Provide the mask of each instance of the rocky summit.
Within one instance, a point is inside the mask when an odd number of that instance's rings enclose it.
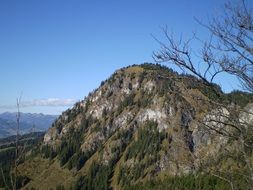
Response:
[[[226,127],[222,122],[215,122],[216,117],[219,117],[219,121],[225,121],[231,114],[227,108],[221,109],[208,102],[213,101],[219,103],[226,101],[226,105],[239,106],[253,112],[253,108],[251,104],[253,99],[251,95],[238,92],[233,94],[224,94],[217,85],[206,85],[195,77],[187,75],[180,75],[164,66],[151,64],[144,64],[130,66],[117,71],[109,78],[101,83],[100,87],[93,91],[83,100],[77,103],[70,109],[64,112],[53,124],[44,137],[43,142],[35,148],[25,162],[18,167],[27,180],[24,188],[47,189],[53,188],[72,189],[155,189],[156,185],[161,189],[173,188],[182,189],[186,186],[168,186],[172,184],[188,184],[189,188],[196,185],[196,180],[190,180],[198,175],[200,185],[214,184],[225,189],[229,187],[229,183],[218,178],[211,174],[217,167],[226,169],[231,167],[236,171],[244,166],[232,160],[226,153],[230,150],[236,151],[238,147],[235,141],[222,134],[209,129],[204,126],[210,124],[218,129]],[[241,114],[240,118],[252,123],[253,117]],[[240,93],[239,101],[233,101],[238,97]]]

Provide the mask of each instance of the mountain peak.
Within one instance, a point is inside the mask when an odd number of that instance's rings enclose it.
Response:
[[[216,159],[217,155],[228,141],[220,135],[209,133],[200,126],[198,121],[205,120],[209,113],[217,112],[214,107],[204,104],[200,104],[199,100],[222,99],[223,93],[217,94],[214,87],[205,85],[195,77],[183,75],[179,75],[166,67],[152,64],[142,64],[126,67],[118,70],[110,77],[101,83],[100,87],[93,91],[83,100],[75,104],[72,109],[65,111],[53,124],[45,135],[42,147],[42,155],[56,163],[60,163],[58,176],[66,180],[61,181],[66,187],[70,187],[70,183],[75,182],[85,188],[87,184],[93,184],[86,189],[123,189],[128,186],[143,182],[154,177],[161,178],[165,175],[173,176],[189,174],[201,168],[202,164],[208,164],[210,159]],[[33,176],[29,176],[38,184],[48,184],[53,183],[55,179],[50,175],[43,178],[43,183]],[[66,177],[64,168],[68,168],[69,176],[78,176],[78,178],[70,179]],[[103,188],[95,186],[103,180]],[[49,170],[53,172],[55,165],[49,165]],[[93,179],[89,177],[95,175]]]
[[[145,72],[163,72],[168,74],[168,73],[172,74],[173,72],[174,74],[177,72],[175,72],[171,69],[163,65],[150,63],[144,63],[142,64],[136,65],[136,64],[125,67],[120,69],[115,72],[117,74],[123,74],[121,73],[128,74],[139,74]]]

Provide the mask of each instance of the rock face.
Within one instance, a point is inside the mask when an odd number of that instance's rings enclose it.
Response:
[[[47,147],[57,155],[56,161],[59,160],[62,167],[67,167],[78,176],[86,176],[91,169],[91,163],[95,163],[102,168],[106,167],[108,171],[107,181],[113,189],[119,189],[124,186],[166,174],[171,176],[186,174],[194,172],[218,153],[228,143],[228,139],[218,135],[204,127],[199,122],[219,128],[225,127],[212,120],[219,120],[224,121],[229,114],[228,110],[224,109],[219,110],[210,106],[201,104],[198,100],[208,100],[209,96],[202,91],[204,85],[194,77],[180,75],[162,66],[149,64],[137,65],[118,70],[107,80],[101,83],[100,87],[92,92],[82,101],[75,104],[73,108],[66,111],[55,122],[44,136],[43,147]],[[242,119],[248,119],[249,115],[241,115]],[[217,118],[219,111],[225,116]]]

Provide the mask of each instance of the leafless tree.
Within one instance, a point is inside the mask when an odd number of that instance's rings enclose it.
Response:
[[[15,152],[14,169],[14,173],[12,183],[12,189],[15,190],[17,189],[17,180],[18,170],[17,166],[18,168],[18,162],[19,164],[21,154],[20,153],[19,141],[20,135],[20,111],[21,95],[17,100],[17,112],[16,119],[17,123],[16,136],[16,140],[15,145],[16,143]]]
[[[236,76],[239,79],[244,90],[253,93],[253,17],[252,10],[247,6],[245,1],[241,0],[237,4],[229,3],[225,4],[222,15],[209,20],[206,24],[196,19],[198,23],[209,31],[210,37],[208,40],[201,40],[194,34],[189,40],[183,40],[182,37],[176,39],[174,35],[169,32],[167,27],[162,29],[166,40],[160,40],[155,38],[160,45],[160,50],[153,54],[154,60],[159,63],[165,63],[173,65],[190,74],[194,75],[202,81],[207,86],[212,86],[215,78],[222,72]],[[253,184],[253,163],[249,156],[248,151],[252,151],[253,147],[253,124],[242,118],[248,116],[253,117],[252,111],[233,105],[229,105],[210,100],[205,100],[206,104],[211,105],[219,110],[227,110],[228,114],[225,111],[215,112],[213,117],[207,117],[199,123],[211,131],[228,138],[237,142],[240,150],[239,153],[245,163],[247,170],[247,174],[243,173],[242,175],[252,188]],[[230,182],[232,190],[234,188],[233,181],[217,173],[212,173],[215,176]],[[194,50],[191,45],[192,42],[201,44],[201,50]]]
[[[244,88],[249,92],[253,92],[253,18],[252,11],[248,9],[244,1],[242,0],[235,6],[231,3],[227,3],[224,8],[225,14],[217,18],[213,18],[208,24],[203,24],[200,20],[196,20],[209,31],[211,37],[208,41],[203,41],[197,38],[193,33],[193,37],[187,40],[180,39],[176,40],[174,36],[168,32],[167,27],[163,29],[163,34],[164,32],[167,41],[163,42],[157,39],[161,47],[160,51],[155,52],[153,56],[156,62],[165,62],[173,64],[203,80],[206,84],[210,84],[219,73],[224,72],[237,76],[241,81]],[[202,43],[202,50],[198,57],[198,53],[191,48],[191,43],[196,40]],[[194,56],[201,59],[200,65],[192,62]]]
[[[4,181],[5,186],[8,190],[9,189],[15,190],[19,188],[17,186],[18,170],[18,166],[20,163],[25,154],[26,147],[26,143],[25,142],[22,146],[20,143],[20,138],[22,134],[21,135],[20,126],[20,120],[21,116],[20,112],[21,100],[22,96],[20,96],[16,101],[17,110],[16,117],[16,125],[15,132],[16,130],[15,139],[15,154],[14,161],[11,167],[11,172],[10,170],[9,176],[11,181],[11,185],[7,184],[5,176],[1,167],[1,174]]]

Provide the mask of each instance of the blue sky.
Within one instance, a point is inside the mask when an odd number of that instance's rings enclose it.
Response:
[[[160,28],[166,25],[177,35],[190,36],[194,30],[201,37],[206,37],[206,31],[194,21],[193,16],[205,21],[208,17],[216,14],[224,3],[224,0],[132,0],[125,1],[113,0],[102,1],[96,0],[24,0],[0,0],[0,7],[0,98],[0,112],[15,111],[14,107],[16,99],[22,93],[22,98],[26,106],[20,109],[24,112],[39,112],[53,114],[59,114],[75,102],[82,99],[91,91],[97,87],[101,81],[109,77],[115,70],[124,66],[146,62],[153,62],[152,52],[158,49],[160,45],[151,37],[151,33],[159,38],[163,35]],[[232,78],[220,77],[225,82],[222,88],[227,92],[238,87],[238,83]]]

